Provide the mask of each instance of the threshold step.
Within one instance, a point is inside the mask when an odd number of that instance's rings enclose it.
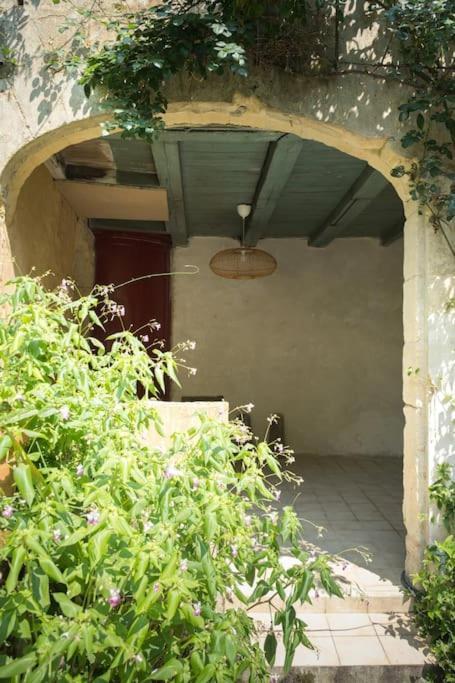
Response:
[[[298,681],[302,683],[377,683],[418,681],[433,664],[425,642],[416,635],[409,613],[319,613],[300,611],[296,615],[308,625],[307,634],[314,647],[314,651],[302,646],[297,649],[291,673],[284,675],[283,670],[285,652],[279,627],[274,627],[278,643],[274,674],[276,681]],[[267,633],[270,629],[270,614],[256,612],[253,616],[257,621],[261,640],[265,639]]]

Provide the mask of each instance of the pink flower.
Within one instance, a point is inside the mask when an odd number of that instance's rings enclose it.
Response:
[[[88,524],[94,526],[98,524],[100,520],[100,515],[99,511],[95,508],[86,514],[86,519]]]
[[[148,343],[149,341],[149,335],[147,334],[143,334],[145,335],[140,335],[140,338],[143,343]]]
[[[59,528],[55,528],[53,532],[53,538],[54,542],[58,543],[61,539],[62,537],[62,533],[60,529]]]
[[[274,497],[276,501],[279,501],[281,496],[281,492],[282,491],[279,490],[275,491]]]
[[[193,612],[195,616],[200,616],[201,612],[201,603],[199,602],[197,602],[193,604]]]
[[[187,571],[188,569],[188,561],[185,559],[181,561],[180,566],[180,570],[183,571]]]
[[[192,481],[192,487],[195,491],[196,490],[198,489],[200,485],[200,481],[199,478],[195,477]]]
[[[160,588],[160,584],[157,582],[156,582],[153,587],[153,591],[156,593],[159,592]]]
[[[78,477],[82,477],[84,475],[85,469],[84,471],[84,467],[82,464],[78,464],[76,468],[76,474]]]
[[[14,512],[14,508],[10,505],[6,505],[3,509],[2,514],[3,517],[7,519],[9,519],[13,516]]]
[[[117,589],[111,589],[110,591],[110,595],[107,601],[111,608],[115,608],[119,606],[122,601],[122,598],[119,590]]]
[[[231,548],[232,555],[234,558],[238,556],[238,550],[236,546],[234,545],[232,545]]]

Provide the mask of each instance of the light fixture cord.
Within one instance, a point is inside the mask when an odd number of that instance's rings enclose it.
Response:
[[[245,217],[242,217],[242,236],[241,247],[244,247],[245,235]]]

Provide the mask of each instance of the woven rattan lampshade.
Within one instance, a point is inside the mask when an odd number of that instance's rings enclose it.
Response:
[[[260,249],[245,247],[239,247],[221,251],[215,254],[210,262],[210,267],[215,274],[225,278],[238,280],[253,279],[271,275],[276,269],[277,263],[274,257],[268,253]]]
[[[251,212],[251,205],[247,204],[238,204],[237,211],[243,222],[242,239],[241,246],[236,248],[226,249],[216,253],[212,258],[210,262],[210,268],[217,275],[225,278],[239,280],[255,279],[271,275],[277,269],[277,263],[275,259],[271,254],[259,249],[244,246],[245,232],[245,221]]]

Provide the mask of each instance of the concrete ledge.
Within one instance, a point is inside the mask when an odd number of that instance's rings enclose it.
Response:
[[[165,448],[169,446],[172,435],[185,432],[191,428],[199,426],[199,420],[198,416],[202,414],[219,421],[224,422],[228,422],[229,410],[229,405],[226,401],[212,402],[191,402],[153,401],[152,406],[157,412],[163,424],[163,436],[160,435],[153,426],[148,430],[147,439],[152,447]]]

